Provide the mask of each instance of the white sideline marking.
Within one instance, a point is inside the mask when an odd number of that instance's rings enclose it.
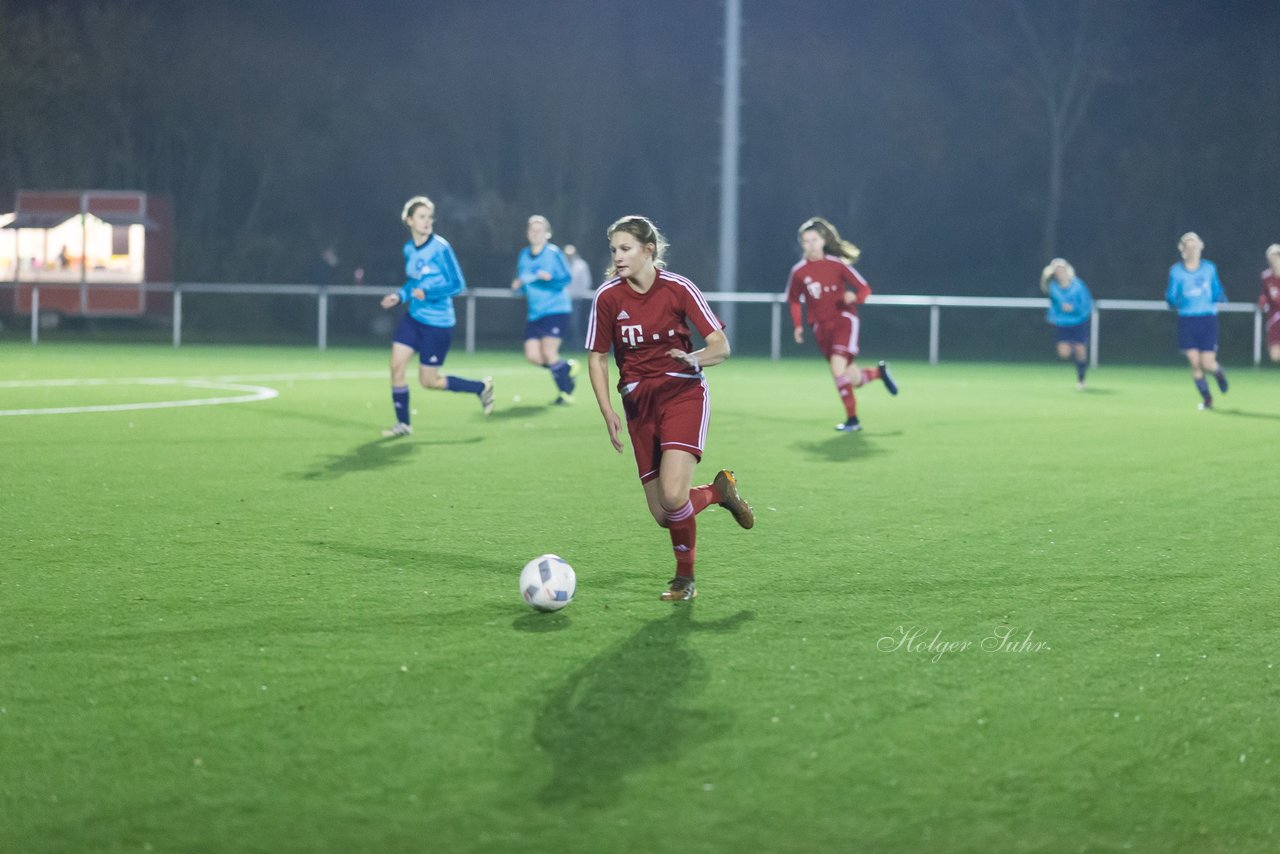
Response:
[[[52,380],[0,381],[0,388],[61,387],[123,385],[173,386],[239,392],[244,394],[232,396],[136,403],[66,407],[0,410],[0,416],[44,415],[126,411],[242,403],[271,399],[279,395],[279,391],[271,387],[197,379],[161,378],[135,378],[131,379],[72,379]]]

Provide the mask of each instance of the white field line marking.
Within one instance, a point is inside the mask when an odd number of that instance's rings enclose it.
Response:
[[[297,373],[230,375],[221,375],[207,379],[220,382],[282,382],[315,380],[372,379],[387,379],[389,375],[388,368],[376,371],[348,371]],[[512,376],[529,373],[529,367],[520,368],[507,368],[475,370],[463,369],[461,375],[469,377],[490,376]],[[406,368],[406,376],[411,385],[417,381],[417,374],[413,363]],[[452,369],[446,367],[439,369],[442,374],[454,373]]]
[[[260,375],[222,375],[210,378],[211,382],[284,382],[317,380],[321,381],[351,379],[372,379],[387,378],[389,374],[388,369],[384,369],[377,371],[350,371],[295,373],[264,374]]]
[[[136,403],[67,407],[0,410],[0,416],[43,415],[127,411],[241,403],[272,399],[279,395],[278,390],[269,387],[208,380],[168,378],[137,378],[133,379],[82,379],[11,381],[0,381],[0,388],[61,387],[125,385],[172,386],[244,393],[235,396],[231,396]]]
[[[0,381],[0,389],[122,385],[170,385],[247,392],[241,396],[143,403],[28,409],[0,410],[0,416],[52,414],[67,414],[154,409],[250,402],[270,399],[279,396],[278,390],[263,386],[243,384],[247,382],[267,382],[322,381],[354,379],[360,380],[386,378],[387,369],[375,371],[354,371],[308,372],[250,375],[225,375],[209,378],[146,377],[113,379],[101,378],[76,379],[20,380]],[[489,375],[505,375],[519,373],[511,369],[490,370]]]

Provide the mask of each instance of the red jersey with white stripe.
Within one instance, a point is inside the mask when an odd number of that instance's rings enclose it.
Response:
[[[853,267],[836,257],[828,255],[817,261],[802,260],[792,268],[787,288],[787,296],[794,325],[799,327],[801,323],[801,302],[805,305],[809,324],[814,326],[835,320],[841,312],[857,313],[856,306],[865,302],[872,291],[867,282]],[[852,288],[855,296],[853,304],[846,302],[844,296],[848,287]]]
[[[659,270],[652,286],[641,295],[622,278],[615,278],[601,285],[595,295],[587,329],[586,350],[606,354],[613,348],[620,375],[620,385],[665,375],[691,375],[691,367],[666,354],[672,348],[688,352],[693,350],[690,325],[704,337],[724,327],[696,285],[688,279],[665,270]]]
[[[1266,314],[1280,313],[1280,278],[1272,270],[1268,269],[1262,273],[1262,292],[1259,299],[1259,306]]]

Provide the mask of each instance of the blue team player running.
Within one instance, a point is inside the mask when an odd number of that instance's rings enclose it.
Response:
[[[492,378],[476,381],[439,373],[449,349],[456,320],[452,299],[466,292],[466,283],[452,247],[444,238],[433,233],[435,203],[425,196],[414,196],[403,206],[402,219],[410,231],[410,238],[403,247],[407,282],[397,291],[386,295],[380,303],[385,310],[407,302],[408,308],[394,334],[390,361],[393,402],[396,416],[396,425],[382,432],[387,438],[412,434],[407,367],[415,351],[419,354],[419,380],[425,389],[476,394],[486,416],[492,411],[494,399]]]
[[[1187,357],[1195,385],[1202,398],[1199,408],[1203,410],[1212,409],[1213,401],[1205,376],[1206,372],[1212,373],[1221,392],[1225,394],[1228,389],[1228,382],[1224,372],[1217,362],[1218,334],[1217,304],[1227,302],[1214,262],[1202,259],[1204,243],[1195,232],[1187,232],[1177,243],[1183,260],[1171,266],[1165,298],[1169,306],[1178,312],[1178,347]]]
[[[1085,283],[1077,277],[1071,264],[1062,258],[1053,258],[1044,269],[1041,276],[1041,290],[1050,298],[1046,319],[1054,328],[1057,353],[1060,359],[1074,358],[1077,376],[1077,390],[1084,390],[1088,361],[1088,347],[1093,307],[1093,298]]]
[[[527,221],[527,237],[529,245],[520,252],[517,263],[517,275],[511,284],[512,289],[523,292],[527,300],[527,323],[524,335],[524,353],[527,360],[550,371],[558,392],[554,404],[572,403],[578,366],[576,360],[562,360],[559,352],[562,339],[569,326],[572,307],[568,290],[572,277],[566,257],[559,247],[549,242],[552,233],[550,224],[546,217],[534,214]]]

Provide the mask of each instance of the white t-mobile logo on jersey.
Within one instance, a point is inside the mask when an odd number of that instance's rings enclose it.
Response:
[[[630,346],[635,347],[644,337],[641,325],[623,325],[621,328],[621,334],[624,341]]]

